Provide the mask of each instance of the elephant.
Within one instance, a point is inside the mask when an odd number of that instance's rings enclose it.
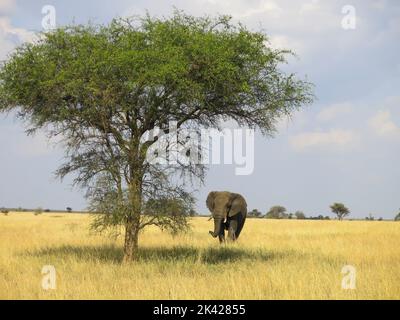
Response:
[[[215,238],[218,237],[220,243],[225,243],[225,230],[228,230],[228,240],[234,241],[238,238],[243,228],[247,215],[247,203],[242,195],[225,191],[213,191],[208,194],[206,204],[211,213],[214,220],[214,231],[209,231],[210,235]]]

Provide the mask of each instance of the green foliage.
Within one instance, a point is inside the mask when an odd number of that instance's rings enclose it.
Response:
[[[159,227],[163,230],[167,230],[174,234],[187,231],[189,228],[186,218],[190,216],[193,211],[193,200],[188,194],[186,197],[172,198],[167,198],[149,199],[144,206],[144,214],[147,218],[142,223],[150,225],[154,225]]]
[[[254,217],[258,218],[261,217],[262,213],[258,210],[256,209],[254,209],[248,212],[248,214],[249,217]]]
[[[265,46],[268,37],[262,33],[249,31],[245,27],[232,24],[229,18],[223,16],[216,19],[207,18],[195,18],[176,12],[172,18],[163,20],[146,16],[137,20],[116,19],[106,26],[68,26],[44,34],[38,43],[24,45],[18,48],[1,70],[0,109],[9,110],[20,107],[20,116],[30,121],[33,129],[49,125],[64,125],[66,121],[81,119],[80,125],[98,129],[102,126],[101,120],[107,120],[105,126],[109,126],[109,117],[128,111],[139,120],[146,115],[148,119],[145,129],[151,129],[157,124],[165,124],[166,120],[189,118],[201,114],[201,123],[217,125],[222,118],[233,117],[242,124],[259,127],[264,133],[270,133],[276,118],[312,100],[309,83],[297,79],[292,75],[286,75],[278,69],[278,64],[283,63],[289,51],[274,50]]]
[[[400,212],[399,212],[394,219],[396,221],[400,221]]]
[[[294,215],[295,215],[298,220],[302,220],[307,218],[306,217],[305,214],[301,211],[296,211]]]
[[[330,206],[332,212],[336,214],[339,220],[342,220],[345,216],[349,215],[350,211],[344,204],[340,203],[334,203],[334,204]]]
[[[287,218],[286,209],[285,207],[281,206],[272,206],[269,211],[266,213],[265,218],[270,219],[283,219]]]

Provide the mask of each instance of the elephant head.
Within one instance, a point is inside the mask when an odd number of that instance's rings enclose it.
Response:
[[[243,227],[247,212],[247,205],[245,199],[240,194],[223,191],[222,192],[214,191],[209,193],[206,202],[208,208],[212,214],[214,221],[214,231],[210,231],[210,234],[214,237],[218,237],[221,242],[224,240],[225,233],[225,229],[229,229],[228,233],[230,240],[235,240],[239,235]]]

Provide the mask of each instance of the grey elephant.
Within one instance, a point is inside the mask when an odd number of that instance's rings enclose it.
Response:
[[[207,206],[211,213],[214,220],[214,231],[208,231],[214,238],[218,237],[221,244],[225,241],[225,230],[228,230],[228,239],[235,241],[239,236],[243,228],[247,214],[247,203],[242,195],[225,191],[213,191],[209,193],[206,202]]]

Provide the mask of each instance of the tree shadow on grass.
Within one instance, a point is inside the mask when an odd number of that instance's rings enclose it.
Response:
[[[139,249],[138,262],[146,262],[201,263],[210,265],[228,263],[245,260],[254,261],[266,261],[291,257],[298,255],[298,253],[291,251],[276,251],[270,252],[259,249],[253,250],[228,246],[220,247],[200,248],[188,246],[177,246],[175,247],[142,247]],[[99,261],[113,263],[120,263],[123,258],[123,251],[121,247],[107,245],[99,246],[65,246],[47,248],[32,252],[26,254],[37,257],[53,257],[56,259],[64,259],[73,258],[84,261]]]

